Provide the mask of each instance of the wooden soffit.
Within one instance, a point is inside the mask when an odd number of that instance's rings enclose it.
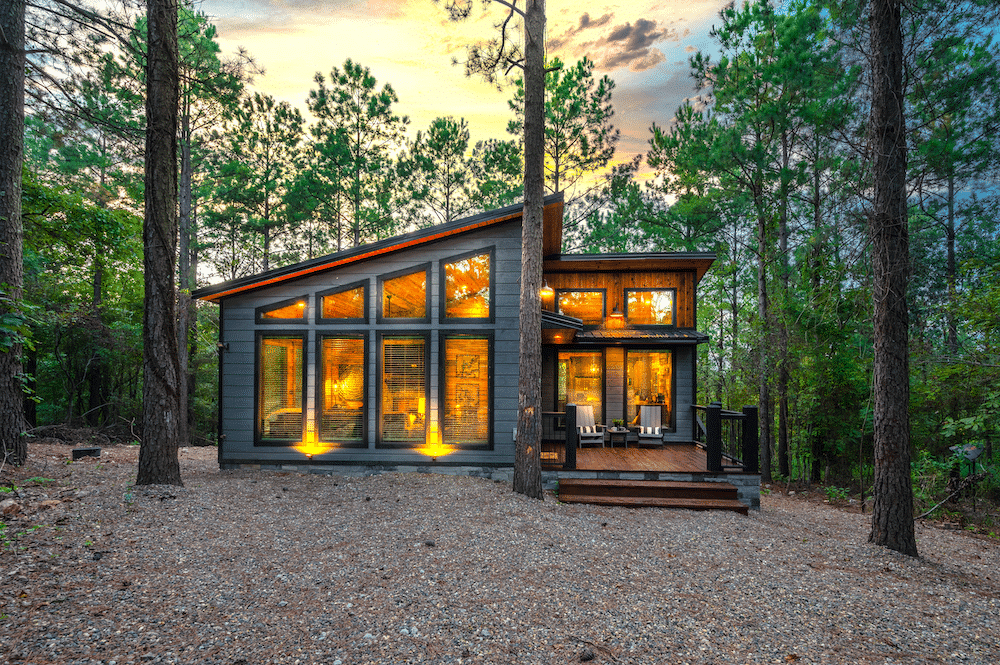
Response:
[[[673,252],[669,253],[592,254],[579,254],[550,256],[543,261],[543,273],[612,272],[659,272],[692,271],[696,273],[697,281],[702,279],[716,258],[714,253]]]

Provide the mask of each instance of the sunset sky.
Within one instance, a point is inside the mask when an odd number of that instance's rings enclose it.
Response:
[[[243,46],[265,70],[253,87],[305,110],[305,101],[317,70],[326,74],[349,58],[369,68],[380,86],[389,82],[399,97],[397,112],[410,116],[409,134],[426,128],[435,117],[450,115],[467,119],[473,141],[486,138],[508,138],[506,124],[511,115],[506,105],[512,90],[500,91],[478,79],[466,78],[462,66],[452,65],[452,58],[464,59],[466,44],[492,34],[492,24],[504,16],[500,4],[485,9],[478,0],[473,18],[463,23],[449,23],[441,5],[429,0],[203,0],[200,7],[218,27],[220,44],[228,55]],[[547,57],[558,56],[571,64],[586,55],[595,62],[597,75],[607,74],[618,84],[613,95],[616,125],[623,133],[616,162],[646,151],[650,123],[666,124],[684,98],[694,94],[687,61],[693,51],[713,49],[709,34],[724,0],[641,0],[586,3],[570,0],[547,0]]]

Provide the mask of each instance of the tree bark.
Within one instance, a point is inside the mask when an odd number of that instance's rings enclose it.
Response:
[[[770,235],[767,231],[768,220],[764,212],[758,212],[758,256],[757,275],[758,297],[758,315],[760,323],[757,358],[758,364],[758,376],[760,431],[759,439],[761,480],[765,483],[772,483],[772,429],[773,417],[769,375],[771,363],[768,348],[768,336],[770,329],[771,312],[767,279],[767,250],[770,240]]]
[[[178,76],[177,0],[148,0],[148,33],[145,168],[144,275],[145,292],[144,321],[143,431],[136,484],[182,484],[177,453],[180,421],[184,416],[179,399],[180,374],[175,314],[175,291],[174,272],[178,229],[177,206],[177,172]]]
[[[787,181],[790,161],[790,149],[788,131],[784,130],[781,135],[782,153],[781,194],[779,222],[779,287],[781,291],[781,304],[776,319],[779,338],[779,349],[777,390],[778,412],[778,441],[777,450],[779,475],[791,481],[789,458],[789,421],[788,407],[790,375],[789,368],[789,331],[788,318],[783,310],[787,308],[790,301],[789,296],[788,219],[789,194]]]
[[[21,201],[21,184],[24,146],[25,0],[5,0],[0,7],[0,88],[3,92],[0,96],[0,296],[0,316],[13,316],[19,319],[23,285],[23,235]],[[2,461],[19,466],[27,460],[26,426],[23,408],[23,374],[21,355],[24,348],[15,334],[12,345],[5,349],[0,348],[0,447]]]
[[[179,389],[179,401],[185,417],[180,420],[178,439],[181,445],[190,445],[190,436],[191,408],[189,391],[190,375],[189,336],[191,307],[192,299],[190,294],[194,287],[191,277],[192,213],[192,180],[190,115],[187,102],[181,116],[180,147],[181,151],[179,193],[179,234],[178,267],[179,285],[177,303],[178,311],[177,326],[180,380],[178,385]]]
[[[872,102],[869,130],[872,155],[874,201],[870,220],[873,266],[874,327],[873,409],[874,423],[874,501],[870,542],[913,556],[918,555],[915,538],[910,463],[908,340],[908,314],[906,296],[909,269],[907,216],[905,192],[906,156],[903,84],[901,14],[899,0],[871,0],[870,27]]]
[[[542,500],[540,451],[541,429],[541,300],[540,291],[542,284],[542,230],[544,199],[544,59],[545,0],[527,0],[524,23],[525,145],[525,189],[522,228],[522,264],[520,298],[519,418],[515,449],[515,461],[513,491]]]

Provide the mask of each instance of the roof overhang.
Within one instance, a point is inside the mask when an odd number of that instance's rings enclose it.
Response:
[[[192,292],[193,297],[214,302],[230,297],[352,264],[492,226],[521,219],[523,214],[523,203],[483,213],[452,222],[422,229],[391,238],[258,274],[201,288]],[[543,237],[543,255],[559,254],[559,247],[550,243],[560,242],[564,201],[561,192],[546,197],[544,201],[543,223],[545,230]]]
[[[583,328],[583,320],[542,309],[542,344],[565,344],[572,343],[575,337]]]
[[[609,329],[600,328],[576,333],[574,344],[624,345],[647,345],[653,343],[675,346],[682,345],[695,345],[708,342],[709,338],[707,334],[689,329],[654,330],[646,329]]]
[[[701,280],[716,258],[715,253],[685,252],[663,252],[659,253],[577,254],[569,254],[547,257],[543,264],[543,273],[576,272],[619,272],[624,270],[631,271],[667,271],[690,270],[696,273],[697,282]]]

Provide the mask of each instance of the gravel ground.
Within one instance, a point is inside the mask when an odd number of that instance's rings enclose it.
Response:
[[[25,470],[4,469],[1,481],[17,480],[16,513],[5,515],[0,570],[0,663],[199,663],[239,664],[487,663],[999,663],[1000,659],[1000,543],[927,526],[918,526],[919,560],[868,545],[866,517],[790,497],[768,496],[749,518],[732,514],[581,506],[529,500],[490,480],[418,474],[354,478],[240,470],[219,472],[214,449],[185,448],[181,454],[184,487],[132,488],[138,448],[107,446],[101,456],[69,464],[69,446],[34,445]]]

